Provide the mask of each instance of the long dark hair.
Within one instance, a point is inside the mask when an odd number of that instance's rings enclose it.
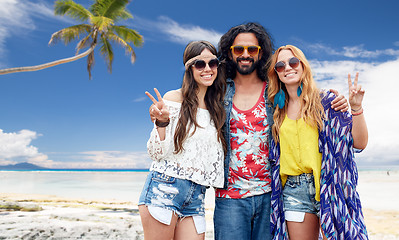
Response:
[[[183,143],[189,133],[190,128],[194,125],[194,133],[197,127],[202,127],[197,123],[196,119],[198,104],[197,92],[198,90],[198,85],[194,78],[191,66],[188,66],[184,74],[181,90],[183,99],[174,138],[175,153],[178,153],[183,150]],[[224,150],[226,150],[226,144],[222,133],[222,129],[226,116],[222,103],[225,91],[225,80],[224,67],[218,66],[218,73],[216,78],[212,85],[208,87],[205,96],[205,103],[207,110],[208,110],[216,128],[219,141],[222,143]],[[212,54],[217,55],[217,50],[210,42],[204,41],[193,41],[188,44],[184,50],[183,59],[184,64],[192,58],[201,54],[204,49],[208,49]]]
[[[263,81],[267,81],[267,70],[269,66],[269,60],[273,52],[274,47],[272,37],[265,28],[261,25],[253,22],[248,22],[250,23],[243,24],[233,27],[226,33],[222,36],[218,45],[219,49],[218,56],[219,60],[226,62],[226,77],[229,78],[234,79],[236,75],[236,66],[230,58],[231,52],[230,48],[238,34],[243,33],[254,33],[257,39],[262,52],[262,56],[256,69],[258,77]]]

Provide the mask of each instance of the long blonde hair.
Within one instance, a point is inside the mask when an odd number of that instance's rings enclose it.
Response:
[[[288,96],[284,83],[282,83],[274,69],[274,67],[277,61],[279,53],[283,50],[290,50],[294,56],[298,58],[303,68],[303,73],[299,82],[303,84],[301,97],[300,98],[301,108],[300,115],[304,120],[308,124],[319,129],[323,128],[323,122],[324,114],[323,107],[321,103],[320,91],[317,87],[312,75],[310,65],[302,51],[293,45],[286,45],[277,49],[271,58],[270,66],[268,70],[268,77],[269,81],[268,92],[268,97],[270,101],[274,103],[275,95],[279,92],[281,87],[286,96]],[[285,104],[283,108],[276,107],[273,117],[274,123],[272,127],[272,135],[277,143],[279,140],[279,130],[287,113],[288,101],[288,97],[285,98]]]

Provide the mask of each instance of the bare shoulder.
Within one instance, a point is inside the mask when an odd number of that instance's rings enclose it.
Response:
[[[177,102],[181,103],[182,101],[182,96],[181,89],[175,89],[177,90],[172,90],[167,92],[163,97],[163,99],[175,102]]]

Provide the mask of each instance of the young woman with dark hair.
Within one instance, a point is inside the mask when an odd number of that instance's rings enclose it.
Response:
[[[206,41],[193,41],[186,46],[183,57],[185,72],[181,88],[167,92],[163,98],[155,88],[158,100],[146,91],[146,93],[154,103],[150,108],[150,115],[155,124],[147,145],[149,155],[154,161],[151,166],[150,173],[144,186],[139,202],[139,208],[146,240],[173,239],[205,239],[205,219],[204,200],[206,187],[222,187],[224,178],[223,171],[224,152],[226,147],[222,132],[222,127],[225,120],[225,112],[222,104],[225,88],[225,80],[216,55],[216,49],[212,44]]]

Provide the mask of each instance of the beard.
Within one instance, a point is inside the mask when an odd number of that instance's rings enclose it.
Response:
[[[239,57],[235,59],[237,60],[236,61],[232,61],[235,68],[240,74],[244,75],[248,75],[255,71],[258,65],[258,61],[254,61],[254,59],[252,58],[245,58]],[[242,61],[245,60],[252,62],[253,63],[249,66],[245,66],[243,67],[238,64],[239,61]]]

